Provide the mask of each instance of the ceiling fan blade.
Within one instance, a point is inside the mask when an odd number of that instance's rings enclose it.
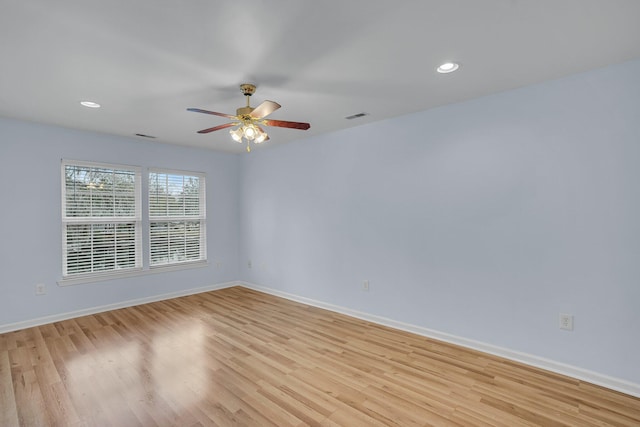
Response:
[[[225,123],[227,124],[220,125],[210,128],[201,130],[196,133],[204,134],[223,129],[231,127],[236,125],[239,123]]]
[[[253,118],[260,119],[265,117],[272,113],[281,107],[281,105],[273,101],[265,100],[253,110],[249,115]]]
[[[268,126],[291,128],[295,129],[306,130],[310,128],[310,123],[295,122],[278,120],[264,120],[262,123]]]
[[[223,113],[216,112],[194,108],[188,108],[187,111],[202,113],[207,114],[220,116],[228,118],[234,119],[237,117],[235,116]]]

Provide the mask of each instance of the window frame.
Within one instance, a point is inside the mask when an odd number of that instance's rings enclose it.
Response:
[[[206,222],[206,174],[202,172],[190,171],[156,167],[147,169],[146,180],[147,210],[146,214],[147,224],[146,231],[148,239],[147,251],[148,259],[148,270],[174,269],[187,268],[192,266],[207,265],[207,245]],[[182,176],[183,182],[185,177],[193,177],[198,178],[198,215],[155,215],[151,207],[152,199],[151,191],[152,187],[151,174]],[[198,222],[199,226],[199,230],[198,245],[199,255],[197,259],[189,259],[163,263],[153,263],[152,256],[154,252],[153,241],[152,224],[160,222],[184,222],[185,224],[189,222]]]
[[[142,168],[137,166],[115,164],[87,161],[61,159],[61,212],[62,256],[62,279],[58,284],[72,284],[104,280],[138,273],[143,270],[142,235]],[[123,215],[101,216],[97,215],[81,216],[71,216],[67,215],[70,206],[67,201],[66,167],[74,167],[109,170],[115,173],[119,172],[130,173],[134,175],[134,210],[133,215]],[[133,241],[134,253],[133,257],[134,265],[128,268],[117,268],[102,270],[94,270],[94,250],[89,255],[92,259],[89,263],[92,272],[69,273],[69,256],[68,227],[75,225],[87,225],[91,227],[101,224],[106,226],[122,224],[132,224],[134,228],[134,237]],[[93,230],[90,238],[93,247]],[[114,259],[117,253],[114,248]],[[114,260],[114,268],[118,263]],[[114,240],[114,246],[118,244]],[[91,203],[90,209],[94,207]]]
[[[165,272],[205,267],[209,265],[207,257],[206,206],[206,173],[200,172],[153,167],[147,168],[140,166],[116,164],[83,160],[61,159],[61,247],[62,251],[61,268],[62,276],[57,282],[59,286],[66,286],[125,278]],[[131,268],[95,271],[86,273],[64,274],[68,266],[67,239],[67,224],[90,223],[104,224],[111,223],[127,223],[122,217],[92,217],[86,217],[78,218],[66,216],[67,210],[66,166],[91,167],[101,169],[121,170],[135,172],[135,188],[134,192],[135,208],[135,266]],[[151,266],[151,248],[150,229],[151,219],[149,201],[149,174],[154,172],[177,174],[185,176],[196,176],[200,179],[198,201],[200,209],[198,217],[200,224],[200,259]]]

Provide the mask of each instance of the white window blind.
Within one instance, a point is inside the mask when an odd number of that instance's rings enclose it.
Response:
[[[63,160],[62,167],[63,276],[67,278],[98,275],[141,269],[141,168]]]
[[[205,178],[204,174],[189,172],[180,172],[161,170],[150,170],[149,175],[148,192],[149,198],[149,260],[151,267],[161,266],[206,260],[206,225]]]

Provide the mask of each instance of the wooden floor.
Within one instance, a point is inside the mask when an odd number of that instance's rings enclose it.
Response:
[[[331,426],[557,426],[640,426],[640,399],[512,362],[239,287],[227,289],[93,315],[0,335],[0,426],[207,426],[211,425],[282,426],[322,425]]]

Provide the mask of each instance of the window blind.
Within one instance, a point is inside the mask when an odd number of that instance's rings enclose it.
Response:
[[[86,162],[63,161],[62,166],[63,183],[62,188],[63,255],[63,277],[77,277],[83,275],[104,274],[141,268],[141,183],[141,172],[139,168]]]
[[[148,192],[149,206],[149,261],[151,267],[206,260],[206,226],[205,179],[204,174],[189,172],[180,172],[160,170],[150,170],[149,175]]]

